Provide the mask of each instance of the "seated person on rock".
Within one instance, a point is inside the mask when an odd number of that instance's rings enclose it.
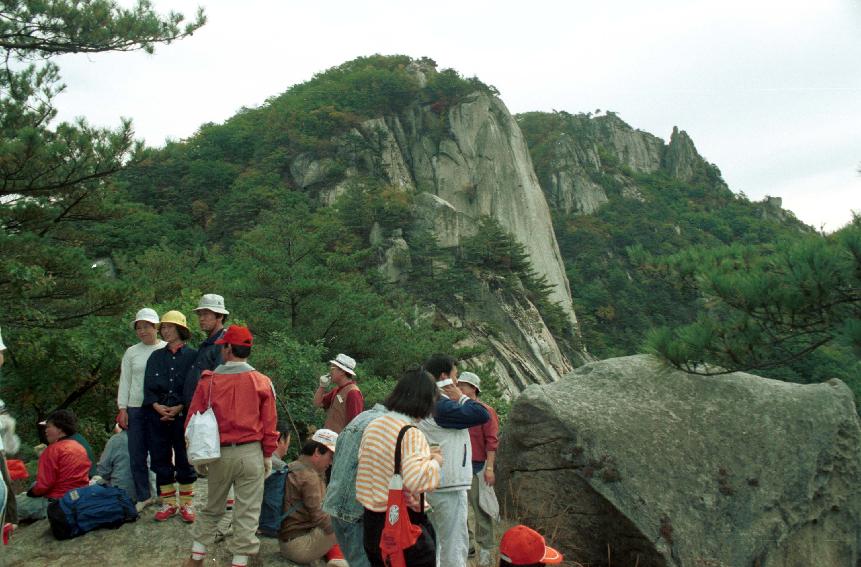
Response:
[[[563,556],[556,550],[546,545],[544,537],[537,532],[523,525],[516,525],[504,533],[499,545],[499,567],[517,566],[522,567],[540,567],[544,565],[558,564],[562,562]]]
[[[46,421],[45,433],[48,445],[39,458],[38,470],[35,483],[26,494],[20,494],[16,497],[19,520],[36,520],[46,518],[47,508],[50,501],[60,499],[67,491],[88,485],[91,463],[83,446],[71,438],[77,432],[77,419],[71,410],[57,410],[50,415]]]
[[[134,500],[136,499],[135,489],[131,470],[127,431],[118,422],[114,429],[114,433],[107,442],[97,466],[97,475],[93,477],[90,484],[100,483],[121,488]]]
[[[326,488],[324,476],[333,459],[337,434],[329,429],[320,429],[315,432],[311,439],[304,444],[298,459],[288,464],[289,472],[285,486],[283,510],[288,513],[279,530],[279,544],[281,555],[293,562],[304,564],[320,561],[337,544],[329,515],[321,510]]]

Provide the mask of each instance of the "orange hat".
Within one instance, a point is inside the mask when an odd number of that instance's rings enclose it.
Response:
[[[238,325],[231,325],[220,339],[216,340],[214,344],[229,344],[237,346],[252,346],[253,342],[253,337],[248,328]]]
[[[544,537],[537,532],[523,525],[517,525],[508,530],[501,539],[499,547],[500,557],[513,565],[528,565],[537,563],[548,564],[560,564],[563,558],[557,550],[546,546]]]

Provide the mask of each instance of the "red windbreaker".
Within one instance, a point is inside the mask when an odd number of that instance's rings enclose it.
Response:
[[[75,440],[62,438],[47,447],[40,456],[35,484],[32,489],[33,494],[50,498],[59,499],[68,491],[88,485],[91,463],[83,446]]]

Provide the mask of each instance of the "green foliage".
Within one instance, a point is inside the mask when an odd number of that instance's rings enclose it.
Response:
[[[743,370],[756,370],[790,366],[826,344],[833,343],[861,354],[861,256],[861,220],[856,218],[854,222],[831,236],[812,235],[772,247],[733,246],[717,249],[691,251],[669,259],[668,264],[678,278],[694,281],[705,301],[696,322],[669,330],[664,329],[653,333],[649,343],[654,352],[675,366],[690,372],[712,374]]]

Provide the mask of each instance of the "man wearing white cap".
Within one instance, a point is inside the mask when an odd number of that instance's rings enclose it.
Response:
[[[229,311],[225,309],[224,299],[221,295],[213,294],[204,294],[195,310],[201,330],[207,333],[207,337],[198,348],[198,353],[185,382],[183,395],[186,408],[190,403],[202,373],[207,370],[214,371],[222,362],[220,345],[215,344],[217,340],[221,339],[225,331],[225,324],[228,318]]]
[[[284,509],[287,514],[280,527],[278,536],[281,555],[294,563],[307,564],[322,559],[337,544],[330,516],[321,509],[326,489],[324,478],[325,471],[332,465],[338,433],[328,429],[320,429],[303,445],[299,458],[288,465],[289,474],[285,484]],[[336,561],[328,565],[338,565]]]
[[[128,430],[128,446],[130,467],[139,511],[152,502],[147,458],[149,450],[146,433],[147,429],[146,412],[142,405],[144,394],[144,379],[147,362],[152,352],[164,347],[166,342],[157,337],[157,327],[160,320],[157,312],[149,307],[138,310],[132,325],[140,342],[128,348],[122,358],[117,400],[119,411],[117,419],[120,426]]]
[[[320,377],[319,385],[314,395],[313,404],[326,410],[326,419],[323,427],[339,434],[349,422],[364,410],[364,397],[355,382],[355,371],[356,361],[351,357],[345,354],[338,354],[336,358],[330,361],[330,373]],[[327,393],[324,389],[331,381],[336,387]]]

